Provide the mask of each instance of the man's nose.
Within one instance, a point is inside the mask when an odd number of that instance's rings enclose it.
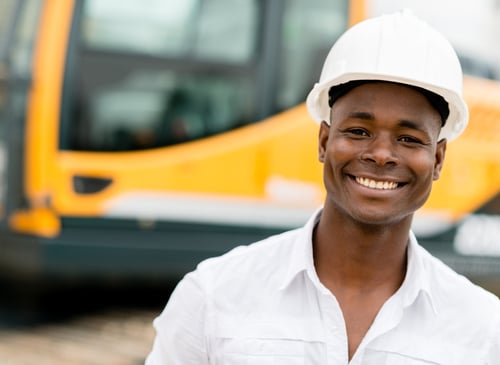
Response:
[[[394,165],[398,164],[399,160],[397,156],[395,141],[394,142],[390,136],[379,135],[371,138],[373,139],[367,145],[361,156],[362,160],[376,163],[377,165],[384,166],[389,164]]]

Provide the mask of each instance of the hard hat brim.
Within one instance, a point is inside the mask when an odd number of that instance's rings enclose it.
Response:
[[[388,75],[369,73],[345,73],[340,76],[329,80],[323,83],[316,83],[307,97],[306,102],[307,108],[312,118],[318,123],[325,122],[330,123],[330,108],[328,102],[328,94],[331,87],[337,85],[357,80],[376,80],[399,83],[405,85],[410,85],[419,87],[433,92],[441,96],[448,102],[450,111],[449,115],[439,135],[439,140],[445,138],[449,141],[453,140],[464,131],[468,123],[468,109],[463,99],[454,92],[447,89],[406,78],[392,75]]]

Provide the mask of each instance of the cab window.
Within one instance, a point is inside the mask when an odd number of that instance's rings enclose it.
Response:
[[[159,147],[194,140],[228,130],[249,122],[251,117],[252,95],[251,69],[257,26],[256,2],[245,0],[149,0],[146,7],[144,0],[106,0],[88,0],[79,3],[80,9],[77,14],[69,52],[64,97],[63,124],[61,130],[61,148],[66,149],[100,151],[120,151]]]

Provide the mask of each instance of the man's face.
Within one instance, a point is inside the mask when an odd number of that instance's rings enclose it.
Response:
[[[322,122],[319,139],[319,160],[324,163],[324,181],[327,193],[325,209],[331,209],[345,217],[367,224],[383,224],[396,222],[411,218],[414,212],[424,204],[430,193],[433,180],[438,179],[445,153],[446,141],[437,141],[441,123],[439,114],[419,92],[404,86],[391,83],[378,82],[365,84],[357,87],[336,101],[331,110],[331,125]]]

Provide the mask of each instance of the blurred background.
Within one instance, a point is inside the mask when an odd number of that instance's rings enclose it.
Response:
[[[500,31],[500,2],[496,0],[480,0],[472,4],[464,0],[453,1],[445,0],[440,0],[433,3],[429,1],[405,0],[400,1],[394,0],[372,0],[367,2],[368,15],[377,15],[401,8],[408,8],[421,17],[441,32],[451,41],[461,58],[463,66],[468,73],[488,78],[499,79],[500,52],[495,45]]]
[[[317,126],[309,117],[303,103],[310,88],[318,78],[324,58],[334,41],[347,27],[367,17],[409,8],[448,37],[456,48],[465,72],[464,94],[470,109],[470,124],[463,136],[449,144],[444,171],[425,206],[416,215],[413,229],[424,246],[451,267],[499,296],[500,292],[500,72],[500,2],[496,0],[461,1],[321,0],[126,0],[0,0],[0,290],[0,364],[142,364],[154,338],[151,321],[161,311],[177,281],[203,259],[303,224],[322,203],[324,195],[320,166],[316,156]]]

